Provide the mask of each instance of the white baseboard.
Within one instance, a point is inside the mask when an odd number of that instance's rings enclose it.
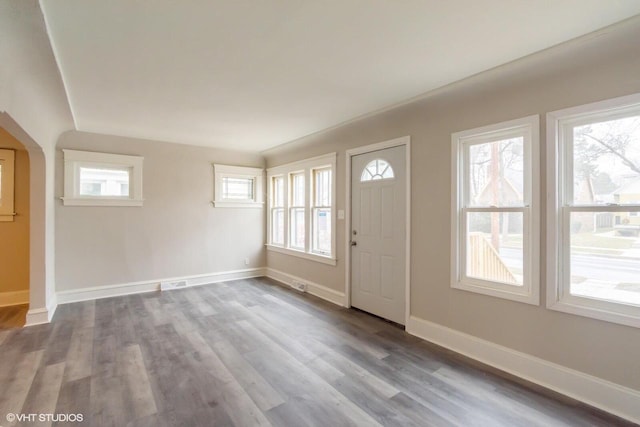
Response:
[[[61,291],[57,292],[57,299],[59,304],[63,304],[105,298],[127,295],[149,292],[160,291],[160,282],[169,282],[186,281],[187,287],[191,287],[232,280],[265,276],[265,268],[252,268],[248,269],[220,272],[190,276],[158,279],[146,281],[127,283]]]
[[[43,308],[29,309],[27,313],[26,318],[25,326],[32,326],[42,324],[50,323],[54,315],[58,305],[57,300],[54,293],[48,302],[47,307]]]
[[[340,306],[346,306],[346,298],[344,293],[334,290],[324,286],[299,277],[277,270],[270,268],[266,268],[266,276],[296,289],[293,285],[294,282],[300,282],[306,284],[306,292],[333,303]]]
[[[4,307],[16,305],[27,304],[29,303],[29,290],[24,290],[20,291],[0,292],[0,307]]]
[[[640,391],[632,389],[520,352],[490,342],[431,322],[411,316],[405,330],[411,334],[531,382],[542,386],[633,422],[640,423]]]

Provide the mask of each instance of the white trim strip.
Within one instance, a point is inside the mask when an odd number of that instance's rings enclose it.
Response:
[[[20,291],[0,292],[0,307],[4,307],[17,305],[28,304],[29,302],[29,290],[24,290]]]
[[[273,279],[295,289],[294,282],[306,284],[306,292],[340,306],[346,307],[346,298],[344,293],[335,290],[296,276],[277,270],[266,267],[266,277]]]
[[[186,287],[198,286],[232,280],[264,276],[264,268],[247,269],[213,273],[198,275],[160,279],[145,281],[111,285],[78,289],[74,290],[59,291],[57,294],[58,303],[62,304],[120,296],[157,291],[160,290],[160,282],[169,282],[186,281]]]
[[[422,319],[411,316],[405,330],[411,334],[526,380],[575,399],[635,423],[640,423],[640,391],[635,390],[517,351],[493,343]]]

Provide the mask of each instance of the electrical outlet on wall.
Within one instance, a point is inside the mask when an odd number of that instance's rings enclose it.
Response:
[[[249,258],[245,258],[244,263],[247,267],[250,263],[250,259]]]

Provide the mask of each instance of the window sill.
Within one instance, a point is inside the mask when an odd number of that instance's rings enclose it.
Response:
[[[517,292],[525,289],[521,286],[513,286],[514,290],[513,291],[480,285],[480,284],[456,281],[451,284],[452,288],[481,294],[514,301],[539,306],[539,295],[531,294],[523,292]]]
[[[64,206],[108,206],[131,207],[138,207],[143,206],[143,200],[131,199],[121,199],[99,198],[73,198],[61,197]]]
[[[266,247],[268,251],[276,252],[301,258],[329,265],[336,266],[337,264],[337,259],[326,256],[315,254],[305,252],[288,248],[267,244],[266,243]]]
[[[15,213],[11,214],[0,214],[0,222],[13,222],[16,215]]]
[[[640,307],[628,305],[621,303],[617,304],[604,301],[592,300],[588,298],[572,297],[572,301],[566,301],[562,300],[553,302],[547,304],[548,309],[614,323],[633,327],[640,328]],[[621,310],[616,310],[615,307],[605,307],[614,305]]]
[[[263,202],[259,202],[243,201],[239,202],[229,201],[212,201],[211,203],[214,208],[220,208],[218,207],[225,208],[262,208],[264,204]]]

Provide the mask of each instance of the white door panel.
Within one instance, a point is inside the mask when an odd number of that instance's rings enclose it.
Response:
[[[352,306],[401,324],[405,323],[405,299],[406,245],[406,169],[405,146],[399,146],[352,157],[351,239],[354,245],[351,249],[351,296]]]

